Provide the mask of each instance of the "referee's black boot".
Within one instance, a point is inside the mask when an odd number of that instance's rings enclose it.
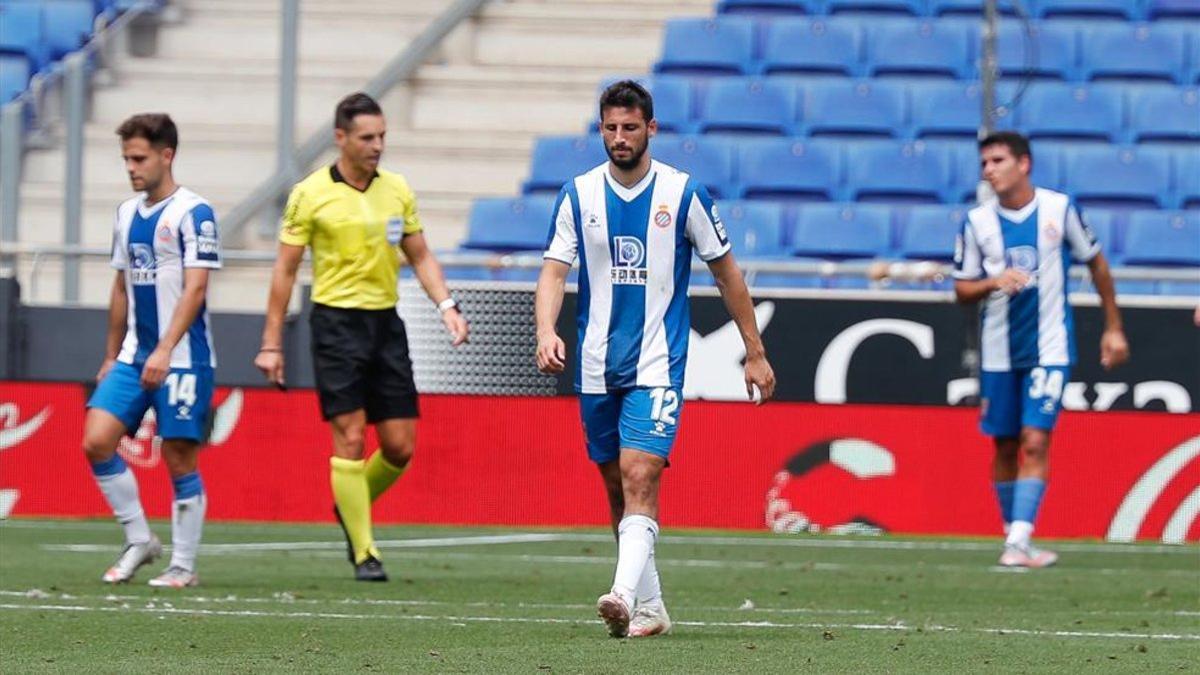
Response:
[[[355,565],[355,579],[358,581],[387,582],[388,578],[383,568],[381,561],[373,556],[368,556],[364,561]]]

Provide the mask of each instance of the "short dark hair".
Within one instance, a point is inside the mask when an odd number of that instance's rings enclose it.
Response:
[[[135,138],[142,138],[146,140],[153,146],[159,148],[167,147],[177,151],[178,143],[178,133],[177,128],[170,116],[164,113],[145,113],[134,115],[127,119],[117,128],[116,132],[123,142]]]
[[[1008,148],[1016,159],[1023,157],[1028,157],[1032,166],[1033,156],[1029,141],[1026,137],[1019,133],[1011,131],[999,131],[991,134],[980,140],[977,147],[981,152],[984,148],[995,145],[1002,145]]]
[[[608,108],[614,107],[633,108],[639,109],[643,113],[644,119],[648,122],[654,119],[652,97],[648,90],[640,84],[632,80],[623,80],[614,83],[607,87],[600,96],[599,109],[601,119],[603,119],[604,111]]]
[[[362,92],[355,92],[343,98],[336,107],[334,125],[336,129],[349,130],[353,123],[354,118],[360,115],[377,115],[382,116],[383,112],[377,101],[367,94]]]

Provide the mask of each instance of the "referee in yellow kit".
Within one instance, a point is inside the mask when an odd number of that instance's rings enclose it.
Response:
[[[334,445],[330,464],[335,513],[345,532],[356,580],[387,581],[373,537],[370,504],[397,480],[413,457],[418,403],[404,324],[397,312],[397,277],[402,249],[426,293],[437,306],[455,347],[467,341],[468,325],[447,288],[441,267],[425,242],[414,196],[403,176],[378,168],[385,142],[385,119],[377,102],[364,93],[353,93],[339,102],[335,115],[335,140],[341,154],[335,164],[318,169],[293,187],[282,221],[261,347],[254,364],[277,386],[284,386],[283,320],[305,247],[312,247],[313,275],[311,326],[312,355],[322,417],[331,423]],[[381,448],[364,461],[364,431],[368,422],[375,425]]]

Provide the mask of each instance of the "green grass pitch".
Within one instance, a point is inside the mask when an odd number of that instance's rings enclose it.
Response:
[[[200,560],[201,587],[179,591],[155,590],[144,583],[162,564],[141,571],[133,584],[107,588],[98,578],[117,553],[120,529],[110,521],[16,521],[0,522],[0,672],[573,672],[603,673],[984,672],[1165,672],[1197,669],[1200,651],[1200,548],[1149,545],[1123,546],[1075,542],[1056,544],[1062,557],[1058,568],[1023,573],[996,570],[997,540],[895,537],[857,538],[666,530],[657,550],[669,610],[676,624],[672,636],[636,640],[610,639],[594,615],[594,602],[611,581],[616,546],[604,530],[401,527],[377,528],[390,583],[354,583],[337,526],[209,523]],[[156,522],[153,528],[168,541],[168,523]]]

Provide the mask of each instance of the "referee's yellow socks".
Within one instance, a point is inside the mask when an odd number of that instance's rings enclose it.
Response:
[[[373,502],[393,485],[404,472],[407,467],[398,467],[387,460],[380,448],[374,452],[366,462],[365,476],[369,491],[370,502]]]
[[[333,495],[345,529],[354,551],[356,565],[362,562],[370,555],[380,558],[379,553],[374,544],[371,524],[370,501],[370,494],[365,476],[365,461],[331,457],[331,483]]]

